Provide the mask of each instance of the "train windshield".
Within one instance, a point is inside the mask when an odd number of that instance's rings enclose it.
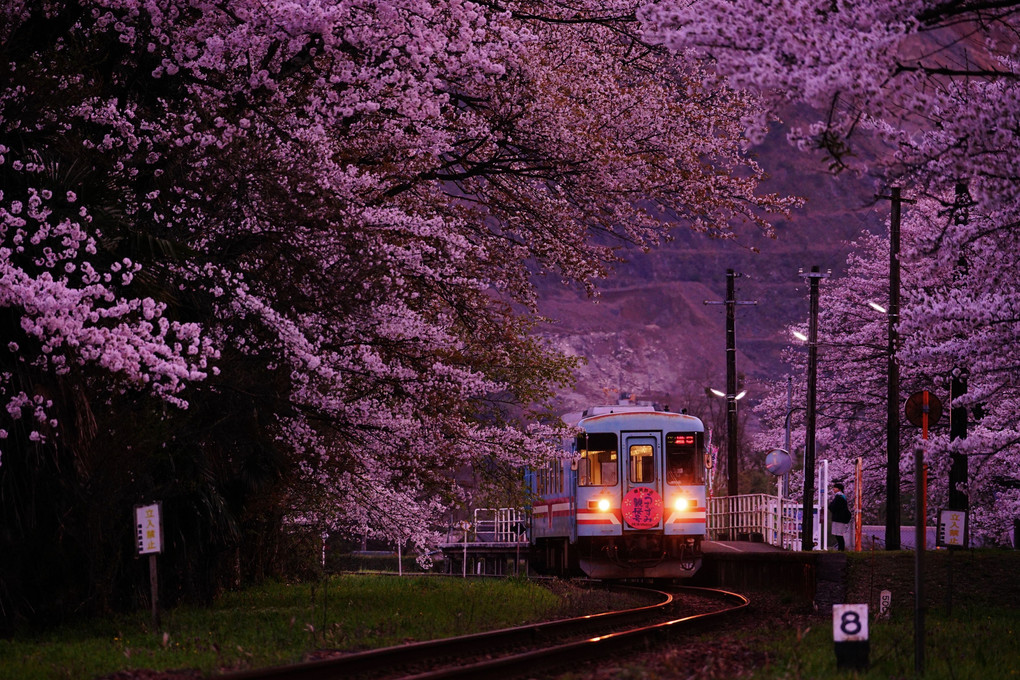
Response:
[[[703,483],[703,468],[700,456],[702,433],[668,433],[666,437],[666,465],[667,483],[677,485]]]
[[[612,486],[618,483],[618,475],[617,436],[613,433],[580,434],[577,439],[577,449],[579,456],[577,476],[579,486]]]

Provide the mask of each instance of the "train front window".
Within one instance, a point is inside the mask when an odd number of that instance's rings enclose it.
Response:
[[[580,457],[578,461],[578,486],[612,486],[618,484],[618,472],[617,437],[612,433],[580,434],[577,439],[577,450]]]
[[[666,470],[667,482],[674,485],[693,484],[699,484],[703,482],[702,463],[699,453],[701,448],[701,433],[668,433],[666,439]]]
[[[654,461],[654,446],[643,444],[631,446],[629,451],[630,461],[630,481],[634,483],[644,483],[655,481]]]

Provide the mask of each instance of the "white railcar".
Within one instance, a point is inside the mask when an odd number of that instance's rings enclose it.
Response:
[[[701,544],[706,532],[706,475],[703,421],[690,415],[659,410],[651,406],[621,405],[591,408],[583,413],[577,425],[583,432],[566,444],[570,456],[528,476],[533,498],[531,526],[532,564],[539,572],[565,574],[583,573],[592,578],[615,579],[642,578],[680,578],[693,576],[701,565]]]

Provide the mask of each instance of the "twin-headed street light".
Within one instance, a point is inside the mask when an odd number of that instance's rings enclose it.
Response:
[[[728,398],[730,395],[722,391],[718,390],[714,388],[709,388],[709,391],[714,395],[723,398]],[[734,400],[739,400],[746,396],[747,390],[743,390],[738,393],[732,396]]]
[[[712,395],[726,399],[727,403],[727,494],[733,497],[739,493],[737,471],[738,463],[736,435],[737,429],[736,413],[737,409],[737,401],[743,398],[746,394],[746,389],[736,393],[732,392],[728,393],[714,388],[707,388]],[[735,382],[735,376],[728,375],[728,382]]]

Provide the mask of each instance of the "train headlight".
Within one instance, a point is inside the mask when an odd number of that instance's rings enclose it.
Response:
[[[608,498],[600,498],[597,503],[597,507],[600,512],[606,512],[610,510],[611,504]]]
[[[677,511],[684,511],[688,509],[693,503],[688,499],[683,497],[679,497],[674,501],[674,506]]]

